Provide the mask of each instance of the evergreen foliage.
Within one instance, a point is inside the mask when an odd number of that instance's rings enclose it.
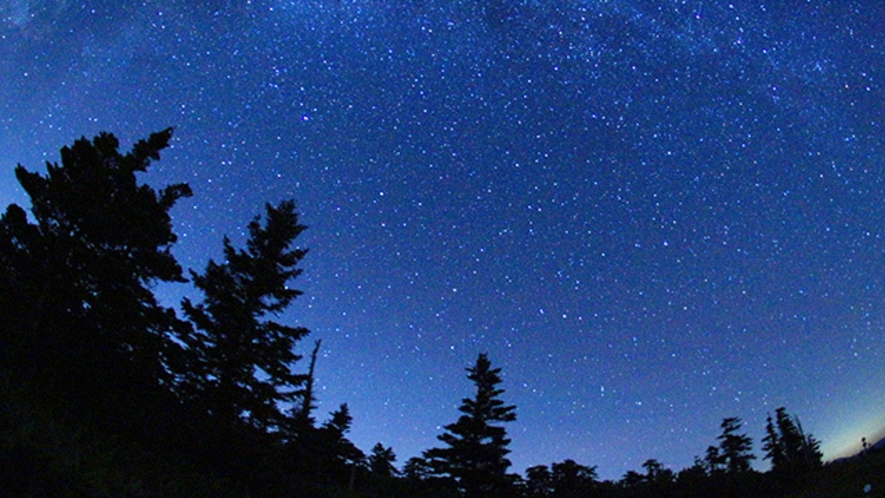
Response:
[[[771,460],[772,470],[783,469],[786,463],[786,456],[784,450],[784,446],[782,438],[775,426],[770,413],[766,419],[765,436],[762,440],[762,449],[765,453],[763,459]]]
[[[477,387],[474,398],[464,398],[459,410],[463,413],[457,422],[445,426],[446,432],[437,438],[447,446],[428,450],[424,453],[437,474],[445,475],[454,479],[463,495],[468,498],[503,495],[510,485],[506,472],[511,462],[505,457],[510,451],[507,447],[510,441],[506,436],[506,429],[499,424],[515,420],[515,406],[506,405],[498,398],[505,391],[497,387],[501,382],[500,368],[493,368],[485,353],[479,355],[474,366],[467,369],[469,378]]]
[[[705,469],[708,474],[713,474],[723,469],[723,460],[720,454],[719,447],[711,445],[707,447],[703,461]]]
[[[330,484],[345,486],[352,488],[357,468],[365,467],[366,456],[345,436],[350,430],[353,419],[346,403],[330,414],[330,418],[319,428],[293,443],[296,447],[300,445],[300,450],[305,451],[303,458],[307,460],[312,460],[315,466],[312,478]]]
[[[537,465],[526,469],[526,480],[525,482],[526,494],[531,497],[543,497],[552,496],[554,490],[552,476],[550,469],[547,465]]]
[[[201,303],[193,304],[187,297],[181,302],[184,312],[197,328],[184,339],[192,358],[184,377],[184,392],[214,415],[234,423],[242,418],[258,429],[278,428],[285,418],[279,409],[279,403],[296,401],[308,376],[292,371],[293,365],[301,358],[293,350],[295,343],[308,333],[308,329],[285,325],[269,318],[282,312],[301,292],[289,287],[288,283],[302,272],[297,266],[307,250],[292,247],[294,240],[306,227],[299,223],[294,202],[285,201],[276,206],[267,205],[264,223],[257,216],[248,226],[249,237],[245,250],[234,248],[228,238],[224,239],[224,262],[218,263],[210,260],[203,274],[191,273],[194,284],[205,296]]]
[[[798,419],[788,414],[785,407],[780,407],[775,410],[775,421],[768,415],[767,420],[763,449],[766,453],[763,458],[771,461],[773,471],[780,473],[786,473],[797,474],[820,467],[822,463],[822,454],[820,450],[820,443],[810,434],[805,434]]]
[[[544,465],[534,466],[526,469],[525,494],[531,497],[560,497],[564,498],[581,497],[586,497],[596,492],[598,487],[596,468],[580,465],[570,458],[562,462],[553,463],[551,467]]]
[[[596,489],[597,481],[596,467],[589,467],[581,465],[570,459],[566,459],[565,461],[557,463],[553,463],[551,467],[551,485],[553,492],[553,496],[564,498],[575,498],[588,496]]]
[[[730,473],[744,473],[751,470],[750,463],[755,457],[752,453],[752,441],[750,437],[745,434],[738,434],[737,431],[741,428],[742,424],[741,419],[736,417],[724,418],[721,426],[722,434],[717,438],[720,442],[718,457],[719,463],[725,466],[725,470]]]
[[[396,456],[391,446],[386,448],[379,442],[373,448],[368,460],[369,470],[374,476],[384,478],[390,478],[399,473],[393,464],[396,460]]]
[[[91,141],[84,138],[61,150],[61,164],[46,163],[47,175],[27,171],[21,164],[15,168],[16,177],[31,200],[31,212],[36,223],[31,225],[20,206],[10,205],[0,221],[0,309],[4,314],[1,344],[11,353],[6,359],[27,358],[26,362],[14,365],[20,373],[28,372],[51,383],[83,384],[86,377],[99,389],[115,378],[107,373],[125,368],[129,380],[133,374],[165,384],[170,381],[167,365],[178,349],[170,337],[180,325],[172,310],[160,306],[149,288],[158,282],[183,282],[182,270],[170,252],[176,237],[172,231],[169,211],[178,199],[192,195],[186,184],[177,184],[158,191],[138,182],[136,173],[145,172],[152,161],[159,159],[159,151],[167,146],[173,130],[169,128],[135,144],[132,151],[124,155],[118,151],[119,142],[112,134],[102,133]]]

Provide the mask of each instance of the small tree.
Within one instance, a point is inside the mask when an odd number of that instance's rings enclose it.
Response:
[[[353,488],[353,482],[357,467],[364,466],[366,458],[364,453],[355,446],[345,435],[350,431],[353,419],[349,412],[349,406],[345,403],[332,413],[330,419],[323,423],[317,432],[318,445],[314,457],[320,465],[320,478],[330,479],[340,484],[347,482],[349,487]]]
[[[756,457],[751,453],[752,447],[752,441],[750,437],[745,434],[738,434],[737,431],[741,428],[742,424],[741,419],[736,417],[731,417],[723,420],[721,426],[723,433],[716,439],[720,440],[720,455],[726,467],[727,472],[732,473],[741,473],[750,471],[750,462]]]
[[[618,483],[623,489],[632,490],[640,489],[642,485],[645,484],[645,476],[633,470],[628,470],[622,477]]]
[[[722,471],[723,463],[722,455],[719,454],[719,447],[710,445],[704,453],[704,458],[703,462],[705,470],[709,476]]]
[[[421,481],[430,478],[433,474],[433,469],[429,462],[425,458],[416,456],[407,460],[403,468],[403,474],[407,479],[415,481]]]
[[[530,496],[535,497],[541,497],[552,496],[554,491],[551,472],[547,465],[538,465],[526,469],[526,481],[525,485]]]
[[[705,462],[700,457],[695,456],[693,464],[689,467],[683,469],[678,472],[675,477],[675,486],[684,491],[687,496],[698,496],[697,490],[703,486],[709,479]]]
[[[711,445],[705,450],[705,457],[703,461],[704,467],[706,472],[711,475],[718,472],[721,472],[724,464],[724,460],[722,455],[720,455],[719,447]]]
[[[595,467],[589,467],[576,463],[574,460],[568,459],[562,462],[552,464],[551,480],[553,491],[553,496],[565,498],[575,498],[588,496],[595,489],[597,482],[597,473]]]
[[[510,441],[506,436],[506,429],[498,424],[515,420],[515,407],[506,405],[498,398],[505,391],[497,387],[501,382],[500,368],[492,368],[486,354],[480,354],[474,366],[467,369],[469,378],[476,386],[475,397],[463,399],[459,409],[462,413],[458,421],[445,427],[447,432],[437,437],[447,446],[426,451],[425,456],[430,462],[436,473],[449,476],[455,480],[462,494],[468,498],[496,496],[505,494],[510,484],[506,472],[511,462],[505,457],[510,451],[507,447]]]
[[[399,473],[393,464],[396,460],[396,456],[391,447],[386,448],[379,442],[374,446],[368,459],[369,469],[374,476],[384,478],[390,478]]]
[[[646,471],[646,478],[649,482],[657,479],[665,469],[661,463],[655,459],[648,459],[641,465]]]
[[[306,228],[299,223],[294,202],[286,201],[277,206],[267,205],[264,224],[258,216],[248,225],[249,237],[245,250],[235,249],[228,238],[224,237],[224,262],[218,263],[210,260],[203,275],[191,272],[194,283],[206,296],[200,304],[194,304],[186,297],[181,306],[196,328],[185,340],[193,356],[184,384],[185,393],[203,404],[214,415],[232,422],[245,420],[252,426],[265,429],[277,427],[283,418],[278,408],[278,403],[294,401],[301,393],[300,386],[307,380],[306,375],[292,372],[293,364],[301,358],[293,350],[294,344],[308,333],[306,328],[286,326],[267,317],[282,313],[301,292],[289,287],[288,283],[302,272],[296,267],[306,253],[305,249],[292,248],[293,240]]]

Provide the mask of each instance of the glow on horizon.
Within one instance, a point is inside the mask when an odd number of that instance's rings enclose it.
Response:
[[[856,404],[846,409],[834,419],[838,421],[838,425],[832,428],[829,434],[822,433],[818,438],[822,443],[822,450],[825,461],[829,461],[854,455],[862,451],[862,438],[866,438],[867,443],[871,445],[885,437],[885,397],[881,393],[874,399],[869,399],[864,402]]]

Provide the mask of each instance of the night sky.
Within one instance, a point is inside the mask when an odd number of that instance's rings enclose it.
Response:
[[[142,179],[156,187],[186,181],[196,193],[172,210],[179,241],[174,251],[184,266],[201,271],[210,257],[219,258],[223,234],[242,244],[244,225],[268,203],[294,197],[308,230],[297,242],[311,249],[295,287],[304,291],[284,319],[313,331],[298,347],[306,355],[317,338],[324,342],[317,370],[321,419],[345,401],[355,415],[351,439],[366,452],[379,440],[404,460],[437,445],[442,426],[457,420],[460,401],[474,392],[465,371],[482,351],[502,370],[505,401],[517,405],[517,421],[508,425],[515,471],[568,458],[597,467],[601,478],[616,478],[651,457],[678,471],[715,443],[723,417],[741,416],[759,457],[765,414],[784,404],[822,443],[827,459],[860,449],[860,438],[876,439],[885,425],[885,6],[880,0],[734,2],[610,0],[395,0],[87,1],[7,0],[0,3],[0,204],[30,205],[11,172],[18,162],[36,171],[74,139],[110,130],[126,148],[152,132],[175,126],[173,145]],[[188,290],[182,286],[157,288],[169,306]]]

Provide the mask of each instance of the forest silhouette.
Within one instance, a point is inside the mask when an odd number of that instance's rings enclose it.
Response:
[[[45,173],[31,172],[19,164],[14,174],[31,201],[30,215],[20,205],[8,205],[0,223],[0,496],[91,497],[95,496],[320,497],[613,497],[816,496],[814,488],[834,496],[844,483],[859,494],[868,475],[885,475],[882,456],[871,455],[840,467],[823,464],[819,441],[782,407],[768,416],[760,449],[770,471],[753,470],[753,443],[739,418],[723,418],[720,435],[690,467],[675,472],[653,457],[617,481],[600,481],[595,468],[570,460],[532,466],[521,475],[511,472],[506,424],[516,419],[516,407],[505,403],[501,372],[483,352],[466,371],[473,388],[461,402],[460,413],[438,438],[439,445],[397,467],[394,449],[377,443],[367,455],[347,438],[353,421],[346,403],[319,422],[315,413],[314,371],[321,345],[317,340],[308,359],[294,352],[310,331],[276,320],[301,292],[291,287],[308,252],[295,244],[304,229],[292,199],[269,205],[246,225],[248,237],[242,248],[223,237],[221,260],[210,260],[202,272],[185,272],[170,251],[176,240],[169,211],[193,191],[184,183],[157,189],[139,182],[136,174],[145,172],[172,138],[171,127],[136,143],[130,153],[119,153],[119,140],[108,132],[61,149],[61,164],[47,164]],[[180,310],[162,306],[152,290],[159,283],[191,284],[201,299],[181,301]]]

